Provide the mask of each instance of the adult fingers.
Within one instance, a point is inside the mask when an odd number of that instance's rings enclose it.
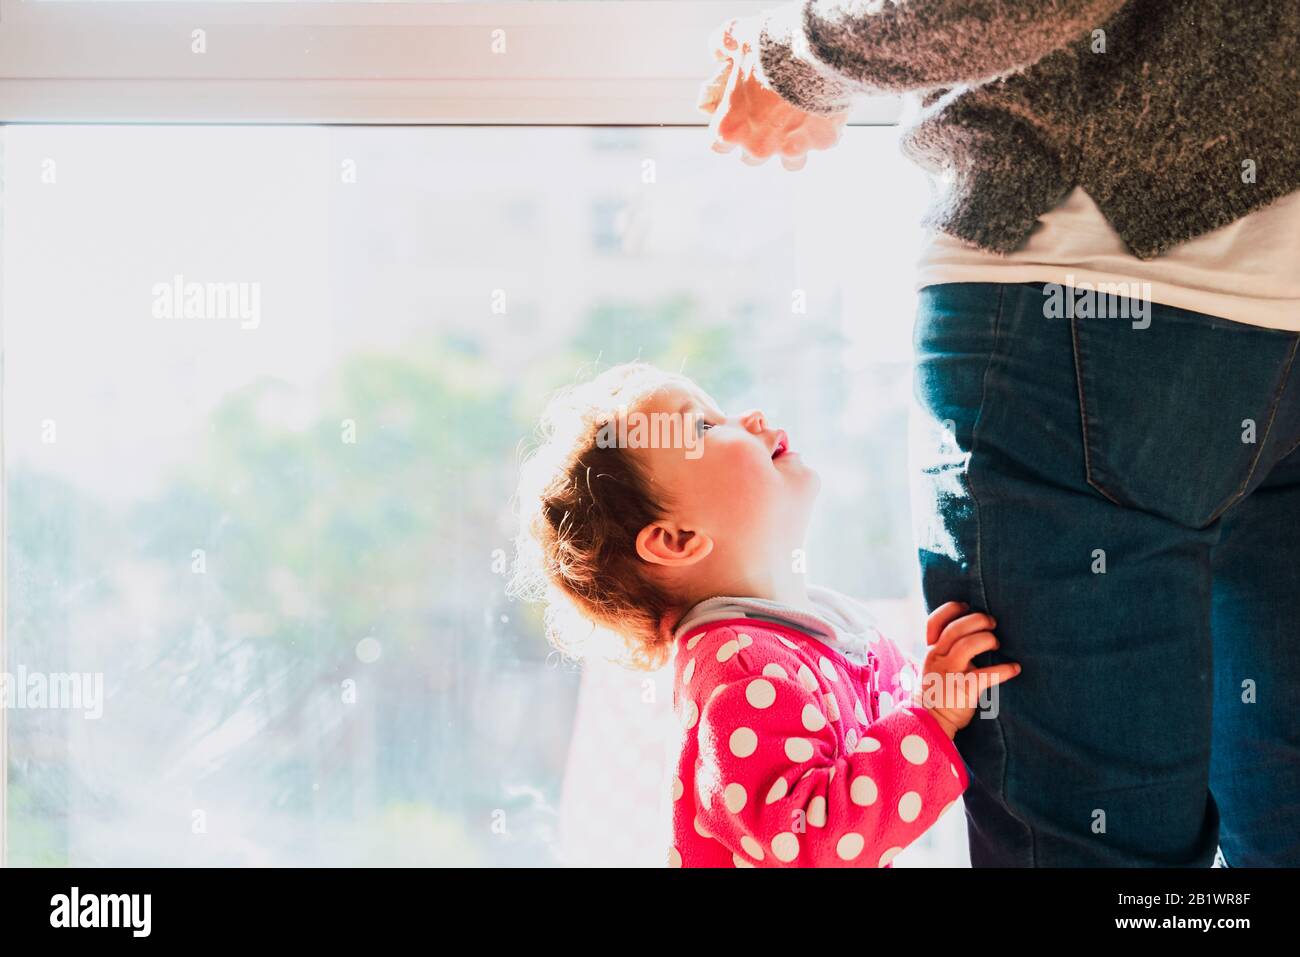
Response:
[[[719,97],[719,106],[713,111],[709,127],[714,139],[714,150],[720,152],[725,152],[740,142],[745,126],[743,115],[743,103],[738,95],[737,84],[739,71],[733,68],[728,72],[723,89]],[[717,149],[720,143],[732,144],[726,149]]]
[[[740,18],[734,17],[719,25],[710,33],[708,44],[710,50],[716,59],[724,59],[734,56],[741,48],[733,33]]]
[[[779,150],[782,155],[793,158],[806,154],[809,150],[808,137],[801,128],[796,128],[787,132],[783,138]]]
[[[819,117],[807,124],[807,135],[812,149],[829,149],[838,144],[842,136],[842,132],[847,113],[839,116],[828,118]]]
[[[734,65],[734,61],[727,59],[721,63],[713,76],[701,84],[697,101],[697,108],[706,113],[714,113],[721,103],[726,92],[731,71]]]
[[[781,146],[780,151],[781,161],[784,168],[789,171],[798,171],[806,166],[808,155],[808,145],[806,137],[799,131],[787,136]]]

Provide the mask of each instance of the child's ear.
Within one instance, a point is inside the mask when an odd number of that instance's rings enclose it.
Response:
[[[662,523],[653,523],[644,527],[637,535],[636,548],[638,555],[647,562],[668,567],[688,567],[700,561],[712,551],[713,540],[704,533],[677,529]]]

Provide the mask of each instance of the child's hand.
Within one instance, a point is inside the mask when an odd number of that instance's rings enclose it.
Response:
[[[973,720],[980,693],[986,688],[1008,680],[1021,672],[1020,664],[1005,663],[973,669],[971,660],[975,655],[998,648],[999,643],[992,630],[997,622],[987,614],[969,614],[969,604],[948,602],[933,611],[927,620],[927,644],[929,648],[924,664],[921,689],[913,693],[913,702],[922,706],[940,723],[951,738]]]

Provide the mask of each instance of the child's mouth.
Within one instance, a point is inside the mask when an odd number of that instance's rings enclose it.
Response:
[[[784,430],[778,432],[777,442],[772,454],[772,459],[774,460],[784,455],[789,451],[788,444],[788,438]]]

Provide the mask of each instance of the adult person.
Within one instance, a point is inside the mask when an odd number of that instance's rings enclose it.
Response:
[[[713,41],[721,67],[700,98],[721,151],[741,146],[747,163],[779,156],[790,169],[837,140],[855,94],[912,93],[915,108],[901,134],[904,153],[935,175],[939,191],[924,219],[931,229],[917,275],[915,392],[935,434],[916,476],[933,503],[917,524],[922,583],[927,603],[960,598],[996,615],[1001,647],[975,663],[1021,662],[1024,673],[1001,693],[995,717],[974,721],[955,738],[972,778],[965,800],[973,866],[1210,866],[1218,845],[1228,866],[1300,866],[1300,308],[1300,4],[1284,0],[801,0],[724,26]]]

